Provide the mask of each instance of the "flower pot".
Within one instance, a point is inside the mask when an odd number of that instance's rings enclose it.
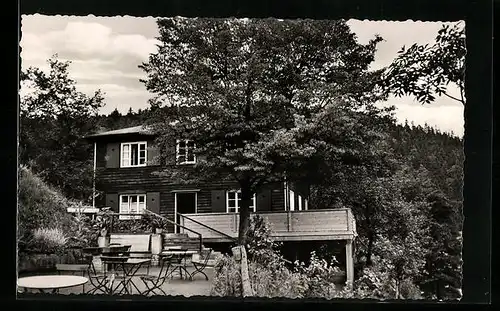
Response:
[[[156,234],[162,234],[163,230],[162,228],[156,228],[155,231]]]
[[[103,237],[105,236],[99,236],[98,239],[98,246],[101,247],[108,247],[110,243],[110,238],[109,236]]]

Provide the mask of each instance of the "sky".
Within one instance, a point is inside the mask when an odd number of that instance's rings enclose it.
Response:
[[[134,17],[130,16],[116,17],[76,16],[47,16],[37,14],[21,16],[21,66],[22,70],[32,66],[47,70],[48,66],[46,61],[57,52],[59,59],[72,61],[69,69],[70,75],[77,83],[77,90],[90,95],[99,89],[104,92],[105,105],[100,112],[106,114],[116,109],[125,114],[131,107],[134,111],[148,107],[148,99],[153,96],[146,91],[144,84],[138,80],[146,76],[137,66],[147,60],[150,53],[156,52],[157,25],[154,17]],[[403,45],[432,43],[442,23],[434,22],[407,21],[403,22],[349,20],[348,23],[360,43],[366,43],[378,33],[385,40],[379,44],[371,68],[376,69],[389,65]],[[430,105],[423,105],[415,101],[413,97],[390,97],[387,101],[379,105],[394,105],[396,117],[399,123],[407,122],[422,125],[426,123],[444,132],[451,132],[461,137],[464,131],[464,112],[462,104],[446,97],[438,97],[436,101]],[[460,96],[457,89],[449,88],[449,94]]]

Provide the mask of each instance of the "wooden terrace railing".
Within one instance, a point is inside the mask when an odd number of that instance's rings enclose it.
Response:
[[[251,213],[260,215],[269,222],[272,232],[271,236],[280,241],[317,240],[336,240],[351,239],[356,236],[356,224],[351,210],[346,208],[340,209],[323,209],[302,211],[264,212]],[[205,240],[218,241],[231,241],[236,238],[238,234],[239,218],[239,213],[201,213],[199,214],[183,214],[181,218],[182,225],[197,231],[203,236]]]

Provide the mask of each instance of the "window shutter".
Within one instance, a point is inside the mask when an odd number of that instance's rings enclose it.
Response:
[[[147,199],[146,205],[146,209],[154,213],[159,214],[160,214],[160,193],[158,192],[148,192],[146,195],[146,201]]]
[[[212,190],[211,196],[212,212],[221,213],[225,213],[226,211],[226,202],[225,191],[223,190]]]
[[[118,213],[119,213],[119,197],[117,193],[107,193],[106,196],[106,206],[111,208],[112,211]]]
[[[271,189],[264,189],[260,192],[259,192],[256,198],[257,202],[256,203],[256,211],[270,211],[271,209]]]
[[[116,168],[120,167],[120,143],[109,143],[107,144],[106,157],[106,168]]]
[[[150,166],[156,166],[160,164],[160,160],[159,158],[160,154],[160,150],[158,146],[152,142],[150,141],[148,141],[147,146],[147,165]]]

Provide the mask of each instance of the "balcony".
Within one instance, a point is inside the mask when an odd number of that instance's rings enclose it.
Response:
[[[278,241],[301,241],[324,240],[352,240],[356,235],[356,224],[351,210],[345,208],[341,209],[326,209],[301,211],[265,212],[251,213],[261,215],[270,225],[272,232],[271,236]],[[186,227],[201,234],[204,242],[229,242],[231,238],[238,238],[239,213],[201,213],[199,214],[183,214],[181,218],[181,224]],[[193,233],[182,229],[179,231],[187,233],[190,236],[195,237]]]

